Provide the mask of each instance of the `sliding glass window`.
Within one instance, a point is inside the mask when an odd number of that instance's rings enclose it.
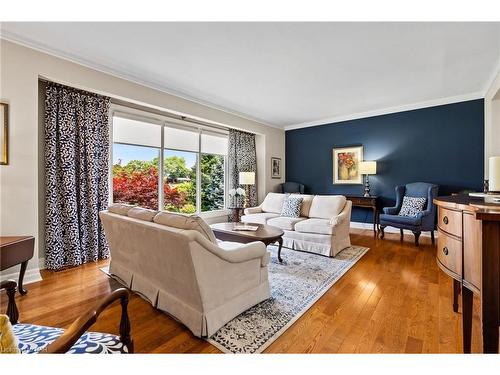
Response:
[[[113,202],[133,204],[152,209],[158,209],[159,199],[159,167],[161,140],[161,125],[119,117],[113,117],[113,147],[112,151],[113,159],[112,174]]]
[[[153,122],[133,120],[121,115],[113,114],[113,145],[112,152],[113,166],[112,171],[113,201],[134,204],[149,208],[184,213],[196,213],[220,210],[225,208],[227,137],[227,133],[208,130],[204,127],[185,126],[167,121]]]

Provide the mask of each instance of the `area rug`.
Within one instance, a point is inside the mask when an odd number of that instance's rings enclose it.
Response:
[[[335,258],[331,258],[282,248],[283,263],[279,263],[277,259],[277,247],[272,245],[267,248],[272,252],[271,262],[269,266],[269,277],[271,288],[271,298],[249,309],[226,324],[213,335],[206,340],[225,353],[260,353],[265,349],[289,328],[302,315],[370,249],[364,247],[352,246],[341,251]]]
[[[271,261],[268,267],[271,290],[271,298],[249,309],[228,322],[213,335],[207,341],[225,353],[240,353],[245,354],[260,353],[280,336],[298,319],[370,249],[358,246],[351,246],[343,250],[333,258],[282,248],[283,263],[279,263],[277,259],[277,247],[271,244],[268,248],[271,253]],[[108,267],[103,267],[102,271],[109,275]]]

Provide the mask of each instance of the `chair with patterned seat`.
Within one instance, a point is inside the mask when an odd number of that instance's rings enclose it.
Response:
[[[59,328],[27,324],[18,322],[19,315],[15,300],[15,294],[17,286],[16,282],[12,280],[7,280],[0,283],[0,289],[6,289],[8,300],[7,315],[12,326],[12,331],[17,342],[18,350],[9,352],[19,352],[23,354],[48,353],[67,353],[78,354],[82,353],[99,354],[110,354],[133,353],[133,343],[130,333],[130,324],[127,311],[129,292],[123,287],[112,292],[86,313],[73,322],[67,330]],[[121,305],[120,336],[107,333],[86,332],[96,321],[103,310],[119,299]]]
[[[395,187],[396,195],[396,205],[393,207],[386,207],[382,209],[384,213],[379,216],[380,234],[380,238],[384,238],[384,229],[388,226],[395,227],[400,229],[400,237],[402,241],[404,228],[413,232],[415,239],[415,245],[419,247],[419,237],[422,231],[430,231],[431,235],[432,245],[435,241],[434,236],[434,231],[436,224],[436,207],[432,200],[438,196],[438,185],[421,182],[417,182]],[[400,211],[403,205],[403,201],[405,197],[418,198],[425,198],[425,208],[413,216],[403,216]]]

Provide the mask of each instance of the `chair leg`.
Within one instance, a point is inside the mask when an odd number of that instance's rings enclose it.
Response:
[[[431,233],[431,242],[433,246],[435,243],[435,239],[434,230],[432,230]]]
[[[419,237],[421,233],[420,231],[413,231],[413,232],[415,239],[415,246],[418,247],[419,245]]]
[[[400,241],[403,241],[404,236],[403,229],[400,229]]]
[[[383,239],[385,234],[384,231],[384,230],[386,226],[382,226],[381,224],[380,229],[380,238]]]

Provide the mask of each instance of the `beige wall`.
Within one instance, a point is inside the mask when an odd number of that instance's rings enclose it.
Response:
[[[282,158],[283,178],[284,174],[285,139],[283,130],[274,128],[219,110],[88,68],[84,66],[0,39],[0,99],[10,104],[10,162],[8,166],[0,166],[0,235],[33,235],[39,240],[41,235],[39,225],[40,218],[43,213],[43,180],[40,168],[43,168],[43,143],[40,139],[40,130],[38,116],[40,102],[38,82],[40,77],[71,86],[99,93],[140,105],[186,114],[257,134],[258,192],[260,202],[267,192],[274,190],[281,180],[271,178],[270,161],[271,156]],[[29,269],[36,269],[38,265],[38,258],[29,263]],[[3,275],[10,273],[16,270],[6,270]]]
[[[500,156],[500,72],[499,70],[496,76],[485,96],[485,171],[485,179],[488,179],[488,158],[491,156]]]

